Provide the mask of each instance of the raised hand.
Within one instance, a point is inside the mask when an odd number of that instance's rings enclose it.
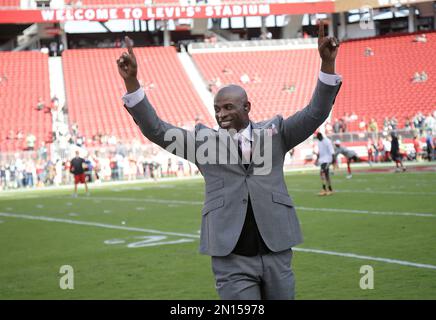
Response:
[[[324,31],[324,21],[320,20],[319,26],[318,47],[319,53],[322,60],[322,71],[328,73],[334,73],[334,68],[335,60],[337,56],[338,50],[340,44],[338,39],[334,37],[326,37]]]
[[[135,55],[133,51],[133,44],[131,39],[126,36],[125,41],[128,51],[123,53],[117,61],[118,71],[125,83],[128,93],[136,91],[140,86],[139,82],[137,79],[137,74],[138,68],[137,61]]]

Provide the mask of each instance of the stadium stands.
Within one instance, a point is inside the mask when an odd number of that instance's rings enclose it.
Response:
[[[52,123],[51,114],[44,111],[36,109],[40,97],[48,107],[50,100],[50,92],[48,66],[48,59],[47,55],[37,52],[0,52],[0,75],[1,79],[0,84],[0,150],[3,152],[21,150],[26,147],[25,140],[27,134],[32,133],[37,138],[35,146],[38,146],[41,141],[49,141],[51,138]],[[16,139],[16,135],[19,130],[23,133],[23,139]],[[14,134],[14,139],[8,139],[11,129]]]
[[[288,116],[305,106],[309,101],[315,85],[320,64],[317,50],[312,49],[289,51],[264,51],[242,52],[208,53],[193,54],[194,59],[202,73],[206,81],[216,81],[218,77],[222,85],[232,83],[241,85],[245,88],[252,103],[251,117],[255,120],[262,120],[277,114]],[[241,77],[245,74],[249,77],[249,83],[242,83]],[[284,90],[284,88],[293,85],[296,89]],[[212,91],[216,93],[217,87],[212,87]]]
[[[122,106],[121,96],[125,93],[124,84],[117,71],[116,60],[125,49],[90,49],[88,50],[68,50],[64,52],[63,59],[67,101],[68,105],[70,123],[77,122],[79,126],[79,131],[88,138],[98,133],[114,135],[126,141],[136,138],[144,139],[128,113]],[[196,117],[209,126],[213,121],[191,84],[178,58],[174,47],[159,47],[157,48],[136,48],[135,53],[140,66],[138,75],[139,79],[146,88],[147,95],[162,119],[179,126],[193,127]]]
[[[432,61],[436,46],[436,33],[427,33],[427,42],[415,42],[414,34],[349,41],[342,44],[336,68],[344,79],[344,84],[336,102],[332,118],[339,118],[346,114],[357,114],[358,120],[348,124],[348,131],[358,130],[359,119],[365,118],[367,123],[372,118],[376,118],[380,131],[385,117],[396,116],[399,128],[403,128],[405,119],[421,112],[425,115],[433,111],[436,105],[436,66]],[[229,83],[238,83],[246,89],[252,103],[252,118],[256,121],[280,114],[286,117],[305,106],[310,100],[320,66],[319,56],[316,49],[300,49],[294,50],[194,53],[192,57],[202,73],[205,80],[211,83],[211,90],[214,94],[219,86]],[[125,90],[116,68],[115,61],[124,49],[65,50],[63,58],[67,100],[70,124],[77,121],[81,133],[90,138],[95,134],[114,135],[127,142],[135,137],[145,141],[125,110],[120,99]],[[25,135],[30,132],[36,135],[37,143],[50,140],[51,124],[50,114],[35,110],[39,97],[48,105],[50,98],[47,56],[38,52],[1,52],[0,83],[1,96],[0,103],[1,127],[0,131],[1,151],[22,150],[25,146]],[[139,78],[147,89],[147,94],[162,118],[176,125],[191,127],[197,119],[212,127],[215,122],[204,107],[178,59],[175,48],[136,48],[140,65]],[[425,82],[411,82],[414,72],[427,72],[428,78]],[[7,139],[11,129],[16,134],[20,129],[24,136],[20,141]],[[368,46],[375,54],[370,56],[363,54]],[[12,106],[17,112],[10,112]]]
[[[344,43],[341,47],[340,55],[337,61],[337,68],[344,78],[344,84],[340,94],[337,98],[333,116],[340,117],[347,113],[355,112],[359,117],[375,118],[380,125],[385,117],[396,116],[399,126],[403,127],[406,116],[412,116],[421,111],[425,114],[433,111],[436,106],[436,65],[434,61],[434,52],[436,52],[436,33],[427,33],[428,42],[424,43],[413,42],[415,35],[409,35],[368,39]],[[423,71],[430,75],[426,82],[412,83],[412,78],[415,72]],[[364,56],[365,47],[369,47],[374,51],[374,56]]]
[[[350,114],[354,112],[359,118],[375,118],[380,125],[385,117],[396,116],[399,126],[403,128],[405,117],[413,117],[419,110],[426,114],[433,111],[436,105],[436,65],[433,61],[436,47],[436,33],[427,33],[427,43],[413,42],[414,35],[387,37],[346,42],[342,44],[337,63],[337,71],[344,77],[344,85],[336,101],[333,117],[341,117],[346,113]],[[236,83],[244,86],[253,104],[252,114],[255,120],[265,119],[278,113],[287,116],[306,105],[310,99],[320,65],[317,49],[306,50],[237,52],[223,53],[196,53],[193,57],[207,81],[216,81],[217,77],[222,84]],[[412,83],[414,73],[424,71],[430,76],[426,82]],[[363,54],[366,47],[371,47],[375,55],[367,57]],[[243,84],[240,77],[245,74],[249,75],[250,83]],[[257,76],[261,80],[257,83],[252,80]],[[350,129],[357,129],[357,124]],[[289,86],[287,92],[283,87]],[[214,92],[218,89],[213,87]],[[228,69],[227,73],[222,71]]]

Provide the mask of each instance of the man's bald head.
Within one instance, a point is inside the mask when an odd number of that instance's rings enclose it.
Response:
[[[235,100],[239,100],[242,104],[244,104],[248,101],[248,97],[246,91],[241,86],[233,84],[232,84],[221,87],[215,96],[215,101],[218,97],[219,99],[224,97],[227,98],[231,98]]]
[[[238,131],[246,127],[249,122],[248,114],[251,108],[246,91],[242,87],[232,84],[231,85],[227,85],[219,89],[214,99],[215,116],[217,121],[221,128],[228,129],[235,129]]]

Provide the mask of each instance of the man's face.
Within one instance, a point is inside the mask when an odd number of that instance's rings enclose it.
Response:
[[[244,90],[237,86],[229,86],[221,89],[216,95],[214,101],[215,117],[219,126],[225,130],[234,129],[238,131],[245,128],[249,122],[250,103],[247,101],[247,97]]]

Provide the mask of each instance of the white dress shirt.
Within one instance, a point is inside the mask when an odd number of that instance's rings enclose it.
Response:
[[[123,96],[122,99],[125,105],[130,108],[133,107],[141,101],[143,100],[145,95],[144,91],[142,87],[139,88],[139,89],[131,93],[128,93]],[[335,74],[328,74],[321,71],[320,70],[319,76],[319,80],[322,82],[327,85],[334,86],[338,85],[342,80],[342,76]]]
[[[251,128],[251,124],[249,123],[247,127],[241,131],[235,134],[233,138],[240,144],[242,153],[243,161],[244,165],[250,163],[251,157],[251,147],[252,137]]]
[[[318,141],[318,150],[319,154],[318,163],[320,164],[327,163],[331,163],[333,158],[334,152],[335,154],[334,149],[332,143],[330,139],[326,137],[324,137],[322,141]]]

